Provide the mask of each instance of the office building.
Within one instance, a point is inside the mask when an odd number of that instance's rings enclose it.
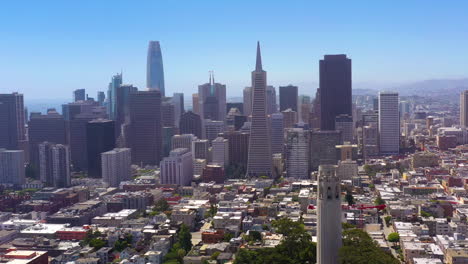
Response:
[[[115,119],[116,112],[116,108],[117,102],[116,104],[117,89],[122,85],[123,81],[122,77],[122,73],[112,76],[112,77],[111,81],[108,86],[108,92],[107,99],[108,97],[107,106],[109,118],[113,120]]]
[[[101,153],[111,150],[115,148],[115,133],[114,135],[115,128],[114,126],[115,122],[111,120],[103,119],[96,119],[87,123],[86,131],[87,145],[87,155],[88,163],[87,161],[88,177],[100,178],[102,176],[101,165]]]
[[[114,117],[116,133],[116,139],[121,135],[122,131],[122,125],[128,122],[128,112],[129,100],[130,94],[136,92],[138,89],[132,85],[121,85],[114,89],[115,93],[114,100],[115,98],[115,102],[114,111],[115,109]]]
[[[310,113],[312,109],[311,99],[310,96],[302,95],[299,97],[298,108],[298,120],[303,122],[305,123],[309,123],[310,117]]]
[[[192,148],[191,146],[192,154],[194,159],[199,159],[210,160],[210,142],[206,139],[199,139],[192,141]]]
[[[276,94],[276,90],[275,87],[271,86],[267,86],[266,93],[266,109],[267,115],[270,115],[277,112]]]
[[[289,85],[287,86],[280,86],[279,89],[280,110],[280,111],[284,111],[285,110],[290,109],[297,112],[298,110],[298,86]]]
[[[224,183],[225,179],[225,173],[224,168],[222,165],[216,164],[208,164],[203,170],[202,177],[201,177],[203,182],[216,182],[214,183],[220,184]]]
[[[400,135],[399,103],[399,98],[398,93],[390,92],[379,92],[379,141],[380,153],[384,155],[394,155],[399,153]]]
[[[85,101],[86,99],[86,94],[85,89],[78,89],[73,91],[73,98],[74,102],[81,101]]]
[[[310,158],[310,165],[312,170],[317,170],[320,165],[327,164],[331,164],[336,165],[338,160],[338,155],[336,146],[342,144],[341,133],[342,132],[333,130],[334,131],[310,131],[310,136],[309,140],[310,144],[310,150],[309,154]]]
[[[227,102],[226,105],[226,113],[228,113],[229,112],[231,108],[237,108],[242,116],[244,113],[243,114],[244,107],[243,109],[244,105],[243,102]]]
[[[363,150],[362,150],[364,158],[366,159],[380,155],[379,154],[379,133],[377,124],[371,124],[371,125],[363,127],[363,138],[362,140]]]
[[[286,130],[286,145],[285,149],[286,165],[286,172],[288,177],[299,179],[310,179],[309,170],[309,131],[305,130],[301,128],[292,128]]]
[[[354,127],[353,120],[352,116],[346,115],[337,115],[335,119],[335,129],[342,132],[341,133],[343,138],[342,137],[343,142],[350,142],[350,143],[354,142]]]
[[[194,93],[193,95],[192,93],[192,110],[195,114],[200,115],[202,114],[200,114],[199,103],[199,97],[198,93]]]
[[[179,125],[179,129],[181,134],[192,134],[199,138],[202,138],[202,121],[199,115],[191,111],[187,111],[181,115]]]
[[[24,150],[7,150],[3,148],[0,148],[0,184],[12,185],[16,186],[20,186],[26,182],[25,177],[25,167]]]
[[[468,90],[464,90],[466,91],[461,92],[460,97],[460,125],[463,127],[468,127]]]
[[[35,169],[37,173],[39,169],[39,160],[38,145],[41,143],[46,141],[49,142],[66,145],[67,144],[66,127],[66,123],[62,115],[58,114],[54,109],[49,109],[46,115],[43,115],[39,113],[31,113],[30,119],[28,125],[29,139],[30,161],[31,164]]]
[[[120,182],[125,181],[131,180],[131,150],[128,148],[116,148],[106,152],[101,153],[102,171],[102,175],[103,181],[107,183],[111,187],[119,187]]]
[[[172,144],[172,150],[179,148],[185,148],[191,151],[192,147],[192,142],[193,142],[198,139],[192,134],[183,134],[181,135],[174,135],[171,142]]]
[[[228,131],[219,135],[228,140],[229,156],[229,160],[230,164],[234,164],[243,166],[247,166],[248,157],[249,143],[249,133],[245,133],[238,131]]]
[[[244,115],[249,116],[252,114],[252,87],[245,87],[243,91],[243,111]]]
[[[40,175],[40,180],[47,186],[59,188],[69,187],[71,183],[70,168],[70,150],[67,145],[57,144],[46,142],[44,142],[38,145],[39,153],[39,157],[40,163],[39,167]]]
[[[25,118],[24,103],[23,94],[13,93],[11,94],[0,94],[0,148],[4,148],[12,150],[16,150],[21,149],[21,145],[26,139]]]
[[[278,153],[283,153],[284,149],[284,126],[283,113],[275,113],[270,116],[271,127],[271,151],[273,154]]]
[[[204,169],[207,165],[207,160],[205,159],[194,159],[193,162],[193,174],[198,176],[202,175]]]
[[[97,94],[97,100],[100,106],[103,106],[106,98],[105,97],[105,93],[102,91],[98,91]]]
[[[150,41],[148,46],[147,63],[147,71],[146,75],[147,79],[147,88],[151,91],[155,90],[160,92],[161,97],[165,97],[165,91],[164,74],[162,54],[160,45],[159,41]]]
[[[157,91],[139,91],[130,94],[129,105],[129,117],[130,122],[129,127],[129,146],[131,149],[132,164],[158,165],[162,157],[162,133],[161,110],[161,93]]]
[[[272,165],[271,144],[266,113],[266,90],[267,82],[266,73],[262,68],[261,52],[259,43],[257,43],[257,50],[256,67],[252,74],[252,88],[253,92],[252,105],[252,120],[250,132],[250,136],[249,153],[247,171],[247,176],[251,177],[255,177],[263,176],[272,177]]]
[[[318,187],[317,208],[317,263],[324,264],[334,264],[339,263],[339,250],[342,245],[342,230],[341,199],[341,181],[336,172],[336,165],[321,165],[319,168]]]
[[[225,166],[229,165],[229,147],[228,140],[222,137],[218,137],[212,141],[212,163],[217,164],[221,166]]]
[[[175,129],[174,127],[163,127],[162,130],[162,144],[163,150],[161,158],[163,157],[167,157],[172,149],[172,137],[176,134]]]
[[[175,105],[170,101],[163,101],[161,104],[161,112],[162,126],[165,127],[176,127],[175,122]]]
[[[214,77],[211,72],[210,74],[209,82],[198,87],[198,96],[200,113],[202,120],[208,119],[218,121],[225,121],[226,115],[226,85],[215,83]]]
[[[351,64],[351,60],[346,57],[346,55],[325,55],[323,60],[320,60],[319,70],[320,74],[320,112],[321,130],[335,130],[335,117],[341,114],[352,116],[352,87]]]
[[[205,138],[209,140],[210,142],[216,138],[218,137],[219,133],[223,133],[225,130],[225,123],[222,121],[211,120],[207,119],[209,120],[205,120],[204,129],[205,127]]]
[[[185,186],[189,186],[193,177],[193,166],[192,155],[189,149],[183,148],[179,148],[171,151],[169,157],[165,157],[160,163],[161,177],[160,175],[161,184],[175,184]]]
[[[182,93],[174,93],[172,98],[171,101],[174,106],[174,118],[175,126],[178,127],[179,127],[180,120],[181,116],[185,111],[184,106],[184,94]]]
[[[285,109],[287,110],[282,111],[283,117],[283,124],[284,128],[293,128],[298,121],[297,120],[297,112],[294,111],[290,109]]]

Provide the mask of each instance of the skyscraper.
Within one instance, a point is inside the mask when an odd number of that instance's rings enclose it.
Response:
[[[279,153],[283,153],[284,141],[284,128],[283,117],[283,113],[275,113],[270,116],[271,127],[271,152],[274,154]]]
[[[211,120],[222,121],[224,122],[226,117],[226,85],[215,83],[214,76],[211,72],[210,74],[209,82],[203,85],[199,85],[198,92],[199,107],[202,120],[211,119]]]
[[[160,164],[161,176],[160,178],[161,184],[174,184],[186,186],[190,185],[190,183],[193,177],[193,164],[192,155],[189,149],[183,148],[179,148],[171,151],[169,156],[163,159]]]
[[[74,100],[75,102],[79,101],[83,101],[86,100],[86,94],[85,89],[76,89],[78,90],[74,90],[73,95]]]
[[[468,90],[464,90],[466,91],[461,92],[460,97],[460,125],[463,127],[467,127],[468,125]]]
[[[272,164],[271,145],[266,113],[266,92],[267,82],[266,73],[262,68],[261,52],[259,43],[257,43],[257,48],[256,67],[252,74],[252,88],[253,92],[252,109],[252,120],[250,137],[249,152],[247,171],[247,176],[251,177],[268,176],[272,177]]]
[[[317,208],[317,264],[334,264],[339,263],[338,254],[340,248],[342,244],[342,225],[341,221],[342,217],[341,212],[341,190],[340,186],[341,182],[336,173],[337,166],[333,165],[320,165],[319,170]]]
[[[12,150],[20,149],[21,142],[25,140],[25,122],[24,109],[23,94],[13,93],[11,94],[0,94],[0,148],[4,148]]]
[[[312,170],[317,170],[320,165],[327,164],[331,164],[336,165],[338,158],[336,145],[342,144],[342,137],[340,131],[333,130],[331,131],[310,131],[310,136],[309,140],[310,144],[310,154],[309,152],[310,160],[310,165]]]
[[[129,118],[128,117],[128,105],[130,94],[136,92],[138,89],[132,85],[121,85],[115,88],[115,97],[114,95],[115,103],[115,109],[114,107],[115,112],[114,114],[116,139],[121,135],[122,129],[122,125],[129,121],[125,119]]]
[[[70,172],[70,150],[68,146],[60,144],[55,144],[47,142],[39,144],[40,174],[40,178],[45,186],[50,186],[58,188],[68,187],[71,183]]]
[[[122,73],[112,76],[111,82],[109,84],[108,88],[108,92],[107,99],[108,97],[107,105],[109,118],[113,120],[115,119],[117,102],[116,95],[117,97],[117,88],[121,86],[123,82]]]
[[[230,164],[240,165],[244,167],[247,165],[248,158],[249,142],[249,133],[243,133],[239,131],[229,131],[221,134],[222,137],[228,140],[229,154],[229,158]]]
[[[130,119],[129,130],[129,144],[132,152],[131,154],[133,164],[157,165],[161,160],[162,156],[162,134],[161,111],[161,93],[158,91],[139,91],[130,94],[129,103],[129,115]]]
[[[102,176],[104,182],[108,183],[110,187],[119,187],[120,182],[130,180],[131,178],[131,150],[128,148],[116,148],[106,152],[101,153],[102,169]]]
[[[100,106],[101,104],[101,106],[104,105],[105,97],[105,93],[102,91],[98,91],[97,94],[97,100]]]
[[[193,95],[192,93],[192,110],[195,114],[200,115],[199,102],[199,98],[198,93],[194,93]]]
[[[298,110],[298,86],[289,85],[287,86],[280,86],[279,89],[280,110],[281,111],[283,111],[287,109],[290,109],[297,112]]]
[[[184,112],[185,111],[184,106],[184,94],[182,93],[174,93],[172,98],[172,102],[174,105],[174,114],[175,126],[178,127],[179,127],[180,120],[181,116]]]
[[[199,138],[203,137],[202,136],[202,122],[200,116],[191,111],[184,112],[181,116],[179,124],[180,133],[183,134],[193,134]]]
[[[156,90],[160,91],[162,97],[166,96],[165,95],[165,90],[164,77],[163,62],[162,55],[159,41],[150,41],[148,46],[147,63],[147,88],[150,90]]]
[[[354,134],[353,119],[351,116],[347,115],[337,115],[335,119],[335,126],[336,130],[341,131],[342,135],[342,138],[343,142],[348,142],[353,143],[354,139]]]
[[[200,159],[209,160],[210,153],[209,150],[210,146],[210,142],[208,140],[204,139],[198,139],[193,141],[192,142],[192,146],[191,148],[193,159]]]
[[[211,141],[215,139],[218,135],[219,133],[223,133],[225,129],[225,125],[223,121],[209,120],[205,120],[205,138]]]
[[[267,115],[269,115],[277,112],[276,94],[276,90],[274,86],[267,86],[266,93],[266,107]]]
[[[320,60],[320,98],[321,130],[335,130],[335,116],[342,114],[346,114],[352,117],[352,87],[351,64],[351,60],[349,59],[344,55],[325,55],[323,60]]]
[[[111,150],[115,148],[115,137],[114,133],[115,129],[115,122],[111,120],[103,119],[96,119],[87,123],[87,139],[88,177],[100,178],[102,176],[101,165],[101,153]]]
[[[25,183],[25,169],[24,150],[7,150],[3,148],[0,148],[0,184],[10,184],[14,185],[19,186]]]
[[[293,128],[287,129],[286,136],[286,146],[285,150],[286,162],[286,170],[288,177],[299,179],[310,179],[309,170],[309,132],[301,128]]]
[[[229,165],[229,149],[228,140],[222,137],[218,137],[212,141],[212,162],[221,166],[225,166]]]
[[[284,128],[293,128],[297,122],[297,112],[296,112],[291,109],[287,109],[283,111],[282,110],[283,120],[283,124]]]
[[[163,101],[161,104],[161,116],[162,126],[165,127],[176,127],[175,122],[175,105],[170,101]]]
[[[399,97],[398,93],[392,92],[379,92],[379,124],[380,145],[379,143],[380,153],[384,155],[393,155],[399,153],[400,128],[399,109]]]
[[[243,111],[244,115],[249,116],[252,114],[252,87],[245,87],[243,91]]]
[[[192,134],[185,134],[181,135],[174,135],[172,138],[172,150],[179,148],[185,148],[191,151],[192,147],[192,141],[193,143],[196,139],[197,141],[197,137]]]

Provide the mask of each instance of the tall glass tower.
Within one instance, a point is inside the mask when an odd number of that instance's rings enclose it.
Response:
[[[150,41],[148,46],[147,65],[147,88],[150,90],[156,90],[160,91],[162,97],[166,96],[165,95],[164,75],[162,55],[159,41]]]

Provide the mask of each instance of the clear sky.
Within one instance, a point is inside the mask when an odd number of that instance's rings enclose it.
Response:
[[[159,40],[162,46],[167,94],[183,92],[188,96],[196,91],[198,85],[208,81],[208,70],[214,70],[216,81],[227,85],[228,96],[241,95],[241,89],[250,84],[250,72],[254,68],[256,41],[261,40],[264,69],[268,72],[269,85],[298,84],[302,93],[314,94],[318,80],[318,60],[325,54],[346,53],[353,61],[353,88],[386,86],[404,82],[438,78],[459,78],[468,76],[468,1],[374,1],[266,1],[221,0],[213,1],[194,0],[180,1],[171,0],[133,1],[3,1],[0,8],[0,93],[16,91],[24,93],[26,98],[70,98],[74,89],[85,88],[94,98],[97,90],[106,90],[112,74],[123,70],[124,82],[133,84],[141,89],[145,89],[147,44],[149,40]]]

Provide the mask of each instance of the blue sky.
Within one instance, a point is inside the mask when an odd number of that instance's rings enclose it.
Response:
[[[242,88],[250,84],[250,71],[254,68],[256,41],[261,40],[264,68],[268,73],[269,84],[277,86],[291,83],[299,85],[302,93],[314,94],[318,80],[318,60],[325,54],[346,53],[353,61],[353,87],[377,88],[426,79],[467,77],[468,64],[468,1],[273,1],[220,1],[161,1],[31,1],[2,1],[0,8],[0,93],[18,91],[25,94],[26,99],[59,98],[70,98],[73,89],[86,88],[92,97],[99,90],[105,90],[112,74],[123,70],[125,83],[132,83],[141,89],[145,89],[146,53],[148,40],[161,41],[165,71],[166,93],[183,92],[188,96],[196,91],[198,85],[208,81],[208,70],[214,70],[216,80],[227,85],[228,96],[241,95]]]

